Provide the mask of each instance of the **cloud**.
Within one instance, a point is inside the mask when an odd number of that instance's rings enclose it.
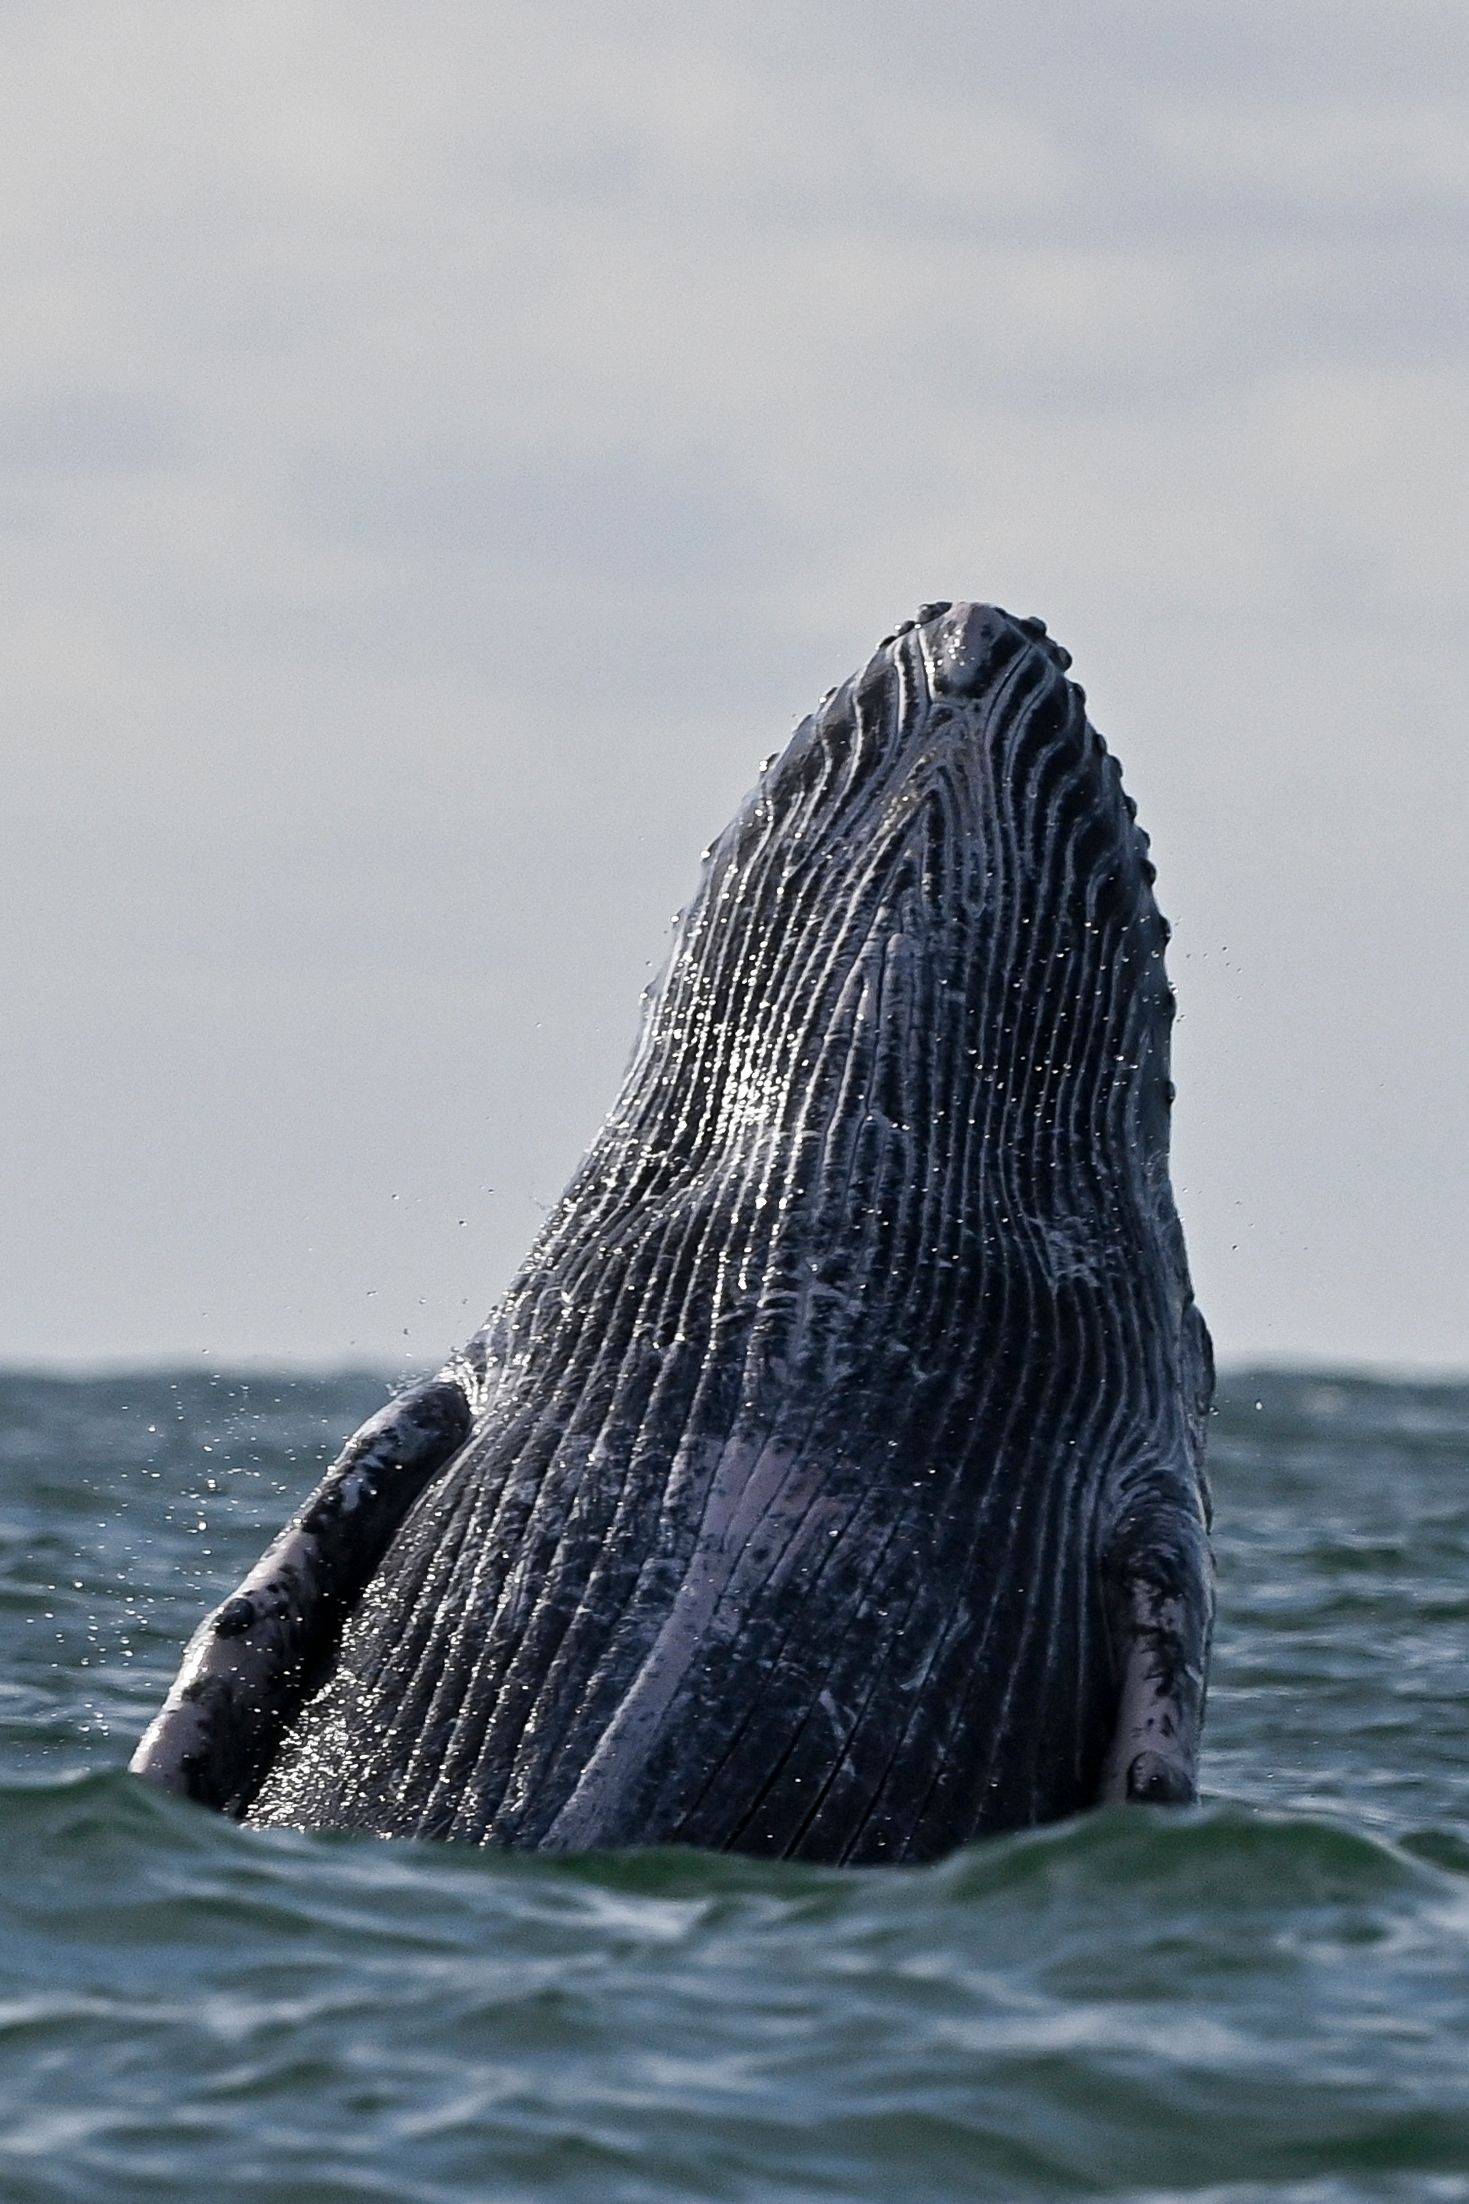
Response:
[[[1104,10],[750,7],[727,19],[680,6],[277,4],[52,4],[13,9],[1,94],[0,569],[19,970],[36,1073],[16,1128],[36,1160],[16,1197],[38,1260],[12,1290],[18,1352],[174,1351],[199,1338],[201,1279],[229,1280],[213,1343],[263,1352],[392,1349],[391,1307],[427,1304],[409,1345],[428,1356],[505,1274],[616,1083],[642,981],[700,847],[789,722],[923,596],[976,591],[1046,614],[1068,642],[1149,819],[1179,932],[1181,1145],[1197,1271],[1227,1351],[1469,1356],[1441,1290],[1469,1222],[1441,1137],[1469,1067],[1446,1004],[1461,997],[1464,373],[1462,26],[1448,7],[1127,5]],[[151,1154],[149,1126],[167,1127],[143,1223],[125,1187]],[[431,1079],[402,1026],[432,1005]],[[413,1165],[424,1191],[409,1220],[385,1183]],[[314,1031],[338,1068],[327,1092],[310,1077]],[[373,1305],[345,1308],[341,1279],[372,1273]]]

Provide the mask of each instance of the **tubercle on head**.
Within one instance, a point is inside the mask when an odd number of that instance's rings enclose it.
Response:
[[[921,629],[918,639],[935,702],[942,696],[959,704],[972,703],[994,677],[997,664],[1014,664],[1013,641],[1035,649],[1053,671],[1065,677],[1073,663],[1071,654],[1051,636],[1039,616],[1016,616],[991,603],[951,601],[922,606],[914,621],[902,623],[880,650]],[[1087,715],[1087,695],[1082,683],[1067,679],[1064,685],[1073,708],[1082,721],[1086,746],[1106,764],[1110,786],[1123,810],[1143,884],[1150,892],[1156,879],[1156,868],[1149,853],[1149,838],[1137,822],[1137,804],[1121,784],[1121,766]],[[1165,943],[1170,933],[1166,920],[1157,914]]]
[[[703,852],[700,886],[688,908],[706,919],[719,899],[713,878],[747,841],[778,827],[785,805],[824,781],[833,792],[853,789],[873,766],[885,779],[888,763],[901,770],[902,751],[894,749],[886,762],[873,746],[884,723],[902,730],[904,715],[916,705],[924,731],[952,739],[956,722],[985,707],[1030,663],[1068,700],[1068,720],[1089,770],[1099,770],[1098,797],[1115,824],[1119,854],[1134,877],[1137,913],[1164,946],[1170,931],[1152,896],[1156,873],[1133,800],[1121,786],[1120,767],[1087,715],[1085,689],[1067,678],[1072,656],[1050,637],[1044,620],[980,602],[937,600],[921,605],[913,618],[900,621],[858,672],[825,693],[815,711],[800,720],[779,760],[763,765],[758,783],[729,825]]]

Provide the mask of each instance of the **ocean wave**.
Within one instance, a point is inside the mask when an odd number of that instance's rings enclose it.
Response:
[[[1222,1613],[1203,1769],[1210,1802],[1184,1814],[1119,1809],[978,1846],[930,1868],[847,1871],[666,1850],[557,1859],[399,1842],[250,1831],[141,1786],[119,1767],[202,1607],[247,1564],[332,1444],[382,1393],[362,1378],[245,1388],[165,1377],[0,1385],[0,1674],[0,2197],[13,2204],[215,2196],[296,2204],[586,2199],[600,2204],[1125,2197],[1143,2204],[1325,2204],[1469,2197],[1469,1763],[1462,1728],[1463,1586],[1469,1579],[1469,1390],[1265,1372],[1227,1385],[1213,1441]]]

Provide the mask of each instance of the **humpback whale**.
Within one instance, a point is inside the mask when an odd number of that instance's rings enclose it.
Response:
[[[469,1345],[365,1425],[247,1579],[201,1627],[132,1764],[141,1775],[260,1826],[358,1830],[546,1850],[670,1843],[854,1864],[931,1859],[983,1833],[1050,1821],[1103,1799],[1193,1799],[1213,1604],[1204,1438],[1214,1376],[1168,1177],[1170,993],[1147,839],[1059,648],[1039,621],[963,602],[924,606],[802,724],[706,856],[613,1109],[503,1300]]]

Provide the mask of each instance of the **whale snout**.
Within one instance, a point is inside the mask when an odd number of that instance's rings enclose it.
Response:
[[[1016,617],[991,604],[964,602],[923,606],[915,623],[934,695],[969,700],[979,697],[1025,653],[1036,652],[1050,667],[1063,674],[1071,664],[1070,654],[1050,639],[1042,620]]]
[[[726,876],[731,867],[742,876],[755,851],[778,845],[824,863],[835,893],[861,896],[873,883],[872,861],[905,863],[911,834],[928,835],[941,815],[963,843],[966,864],[999,832],[994,806],[1017,799],[1042,758],[1051,782],[1069,787],[1068,813],[1111,811],[1111,798],[1101,784],[1105,751],[1087,727],[1084,692],[1066,676],[1072,660],[1038,618],[1016,616],[989,602],[928,602],[881,639],[870,659],[799,724],[784,752],[764,768],[758,790],[711,852],[700,907],[721,908],[734,893]]]

